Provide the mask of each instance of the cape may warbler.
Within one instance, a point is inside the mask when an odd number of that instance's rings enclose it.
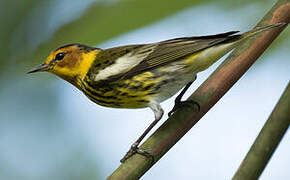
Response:
[[[29,71],[29,73],[44,71],[50,72],[69,82],[79,89],[92,101],[102,106],[118,108],[141,108],[150,107],[154,113],[155,119],[145,131],[131,147],[125,156],[121,161],[122,162],[136,152],[146,155],[151,155],[150,152],[137,148],[144,137],[161,118],[163,113],[160,103],[174,95],[181,89],[185,87],[176,99],[174,108],[169,114],[175,111],[179,105],[185,104],[181,100],[182,96],[195,79],[197,73],[206,69],[224,55],[234,48],[246,38],[250,37],[266,30],[281,26],[282,23],[261,27],[242,34],[235,34],[239,31],[233,31],[215,35],[194,37],[185,37],[167,40],[155,43],[145,44],[130,45],[105,49],[101,49],[79,44],[71,44],[63,46],[53,51],[48,57],[43,64]]]

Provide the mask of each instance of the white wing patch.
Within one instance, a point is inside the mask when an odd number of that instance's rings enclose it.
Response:
[[[102,70],[97,74],[95,75],[94,79],[95,81],[104,80],[111,76],[127,72],[131,69],[137,65],[154,50],[154,47],[152,46],[148,46],[148,47],[136,52],[136,51],[131,52],[123,56],[118,58],[114,64]]]

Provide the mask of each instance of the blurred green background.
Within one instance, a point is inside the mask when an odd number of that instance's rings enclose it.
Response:
[[[130,145],[150,122],[153,114],[148,110],[115,110],[98,106],[90,102],[76,89],[56,77],[44,73],[29,75],[25,74],[29,69],[41,63],[52,50],[62,45],[76,42],[104,48],[114,46],[135,43],[143,43],[162,40],[177,37],[220,33],[224,31],[239,30],[245,31],[253,27],[273,5],[276,1],[266,0],[225,0],[221,1],[181,0],[177,1],[161,0],[48,0],[44,1],[36,0],[0,0],[0,7],[0,123],[0,179],[7,180],[20,179],[24,180],[49,179],[61,180],[70,179],[103,179],[119,165],[118,161]],[[207,156],[208,160],[198,159],[205,166],[200,166],[200,174],[196,174],[183,167],[177,167],[166,159],[145,175],[144,179],[154,179],[180,177],[187,179],[194,177],[201,179],[229,179],[244,156],[262,125],[265,119],[269,114],[289,80],[289,47],[290,33],[288,27],[271,46],[252,69],[246,77],[267,77],[268,84],[279,83],[279,85],[267,86],[268,92],[256,102],[258,107],[259,100],[265,99],[268,109],[257,109],[253,114],[261,114],[259,123],[246,140],[241,152],[237,151],[233,154],[238,158],[226,161],[227,164],[235,164],[228,167],[220,162],[224,162],[224,158],[216,159],[216,164],[209,162],[214,161],[205,154],[198,154],[199,158]],[[274,179],[282,174],[290,176],[286,169],[290,166],[290,160],[289,156],[282,156],[284,164],[278,161],[277,171],[270,169],[268,174],[263,178]],[[241,85],[242,90],[236,91],[239,97],[241,92],[253,87],[249,99],[256,97],[255,90],[253,81]],[[208,137],[194,145],[202,146],[203,142],[209,143],[212,137]],[[173,105],[172,100],[165,105],[167,111]],[[231,105],[239,103],[231,99],[227,103]],[[229,128],[238,127],[240,124],[230,124]],[[237,141],[238,137],[243,138],[243,131],[233,141]],[[231,142],[225,140],[225,145],[232,146]],[[209,72],[201,77],[202,81],[208,76]],[[215,116],[224,116],[222,110]],[[216,170],[219,163],[223,170]],[[187,144],[184,149],[193,148]],[[212,148],[210,143],[204,148]],[[124,129],[130,133],[124,135]],[[215,134],[208,130],[206,134]],[[273,69],[265,70],[264,66]],[[246,129],[252,125],[247,123]],[[204,136],[192,134],[200,138]],[[218,155],[224,157],[227,153]],[[165,170],[173,169],[169,173]],[[209,169],[208,164],[213,164]],[[288,46],[288,57],[286,50]],[[251,116],[245,118],[250,120]],[[236,112],[233,108],[232,113]]]

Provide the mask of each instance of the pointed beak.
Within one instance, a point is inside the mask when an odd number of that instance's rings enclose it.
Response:
[[[49,70],[48,69],[49,66],[48,65],[43,63],[43,64],[40,65],[34,68],[27,72],[27,74],[33,73],[43,71]]]

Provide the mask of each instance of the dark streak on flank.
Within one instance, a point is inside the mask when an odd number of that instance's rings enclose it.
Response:
[[[119,95],[124,96],[128,96],[128,93],[127,92],[123,92]]]
[[[106,96],[102,95],[96,91],[92,90],[89,88],[87,87],[91,85],[86,84],[83,82],[82,81],[83,88],[84,86],[84,91],[89,93],[85,93],[87,94],[90,93],[90,94],[95,97],[93,98],[95,99],[99,99],[97,98],[104,99],[112,99],[119,100],[117,97],[113,96]]]
[[[136,86],[129,86],[128,88],[131,90],[135,90],[142,89],[142,86],[140,85]]]
[[[90,99],[98,104],[107,105],[105,104],[110,105],[110,104],[115,106],[119,106],[123,103],[119,102],[114,102],[106,101],[94,98],[94,97],[88,94],[86,94],[89,98]]]
[[[153,95],[158,93],[155,91],[153,91],[147,94],[148,95]]]
[[[169,81],[168,80],[164,80],[162,81],[158,84],[158,85],[154,87],[154,91],[156,91],[160,89],[161,88],[163,88],[161,87],[169,83]],[[150,92],[148,95],[151,94]]]
[[[138,96],[134,95],[127,95],[127,97],[132,98],[136,98]]]
[[[153,84],[149,84],[149,85],[143,88],[143,90],[147,91],[148,90],[149,90],[155,85]]]

